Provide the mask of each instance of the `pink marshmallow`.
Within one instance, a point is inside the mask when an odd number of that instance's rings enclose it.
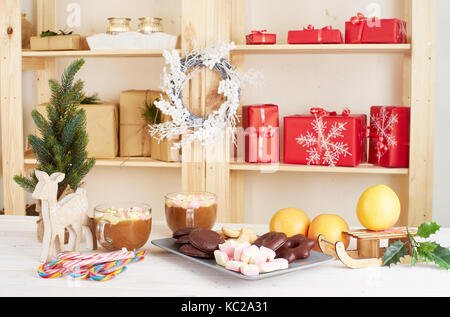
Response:
[[[263,263],[267,262],[268,257],[266,253],[265,253],[260,250],[259,250],[257,254],[254,255],[251,259],[251,264],[259,265]]]
[[[229,241],[219,245],[219,250],[220,250],[226,253],[229,259],[233,259],[234,257],[235,248],[239,245],[238,244],[237,242],[233,240],[229,240]]]
[[[220,250],[215,250],[214,253],[215,259],[217,264],[225,267],[229,259],[226,253]]]
[[[241,268],[241,273],[247,276],[252,276],[259,275],[259,268],[257,265],[251,264],[244,264]]]
[[[286,259],[282,258],[277,258],[279,259],[275,259],[272,261],[263,263],[259,265],[259,269],[261,273],[267,273],[284,269],[287,269],[288,267],[288,262]]]
[[[275,259],[276,253],[276,252],[271,249],[267,248],[268,247],[261,246],[259,251],[267,256],[267,261],[273,261]]]
[[[251,246],[249,242],[244,242],[236,247],[234,253],[234,260],[239,261],[240,261],[243,251]]]
[[[241,267],[245,264],[239,261],[228,261],[225,266],[226,269],[229,270],[237,272],[240,272]]]
[[[249,264],[252,262],[252,258],[258,255],[259,251],[259,249],[257,246],[253,245],[243,250],[240,260],[245,263],[248,264]]]

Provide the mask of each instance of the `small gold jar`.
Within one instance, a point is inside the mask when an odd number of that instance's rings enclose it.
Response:
[[[163,32],[163,27],[161,23],[162,19],[161,18],[153,17],[141,17],[143,18],[139,18],[140,23],[138,26],[138,32],[145,34],[150,34],[159,32]]]
[[[120,18],[110,17],[112,18],[108,18],[108,24],[106,33],[112,35],[114,35],[125,32],[129,32],[131,30],[130,23],[131,19],[129,18]]]

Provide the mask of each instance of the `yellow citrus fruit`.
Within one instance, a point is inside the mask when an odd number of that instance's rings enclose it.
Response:
[[[370,230],[385,230],[390,228],[395,225],[400,215],[400,202],[398,197],[392,189],[385,185],[380,184],[369,188],[363,192],[357,204],[357,216],[361,224],[366,228]]]
[[[308,237],[315,240],[315,245],[313,250],[317,251],[321,251],[317,241],[318,235],[324,235],[325,239],[330,242],[335,243],[339,241],[344,243],[345,248],[347,248],[349,244],[349,237],[342,232],[344,231],[348,231],[349,227],[343,218],[337,215],[329,214],[321,214],[313,219],[309,227],[308,233]]]
[[[283,232],[289,237],[299,234],[307,235],[307,233],[310,221],[308,216],[302,211],[298,209],[294,208],[286,208],[278,211],[272,218],[270,222],[270,232]]]

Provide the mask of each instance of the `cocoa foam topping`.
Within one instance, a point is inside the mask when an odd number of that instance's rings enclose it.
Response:
[[[201,207],[208,207],[216,203],[216,199],[209,195],[201,194],[192,194],[186,195],[181,193],[172,197],[167,201],[166,205],[169,207],[180,207],[188,209],[197,209]]]
[[[120,208],[111,207],[106,209],[100,210],[96,210],[95,218],[99,219],[100,218],[108,221],[112,224],[116,224],[122,221],[130,221],[147,220],[151,218],[151,214],[150,210],[141,208],[142,207]]]

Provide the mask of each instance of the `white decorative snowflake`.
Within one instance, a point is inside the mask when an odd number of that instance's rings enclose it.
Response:
[[[388,115],[385,107],[382,107],[380,114],[376,113],[371,116],[371,129],[376,136],[376,137],[371,138],[371,142],[376,146],[377,150],[376,158],[381,158],[385,152],[393,147],[397,146],[397,142],[396,137],[392,135],[392,131],[394,124],[398,123],[398,114],[394,114]],[[383,151],[380,147],[380,142],[386,147]]]
[[[337,139],[345,136],[341,133],[347,129],[345,127],[347,123],[339,122],[335,122],[327,132],[327,123],[323,121],[321,117],[316,116],[312,123],[314,132],[307,131],[305,135],[300,135],[300,137],[296,139],[297,143],[307,148],[308,157],[307,160],[308,165],[320,165],[318,164],[328,165],[334,167],[339,160],[341,156],[353,155],[349,151],[349,146],[343,142],[337,141]]]

